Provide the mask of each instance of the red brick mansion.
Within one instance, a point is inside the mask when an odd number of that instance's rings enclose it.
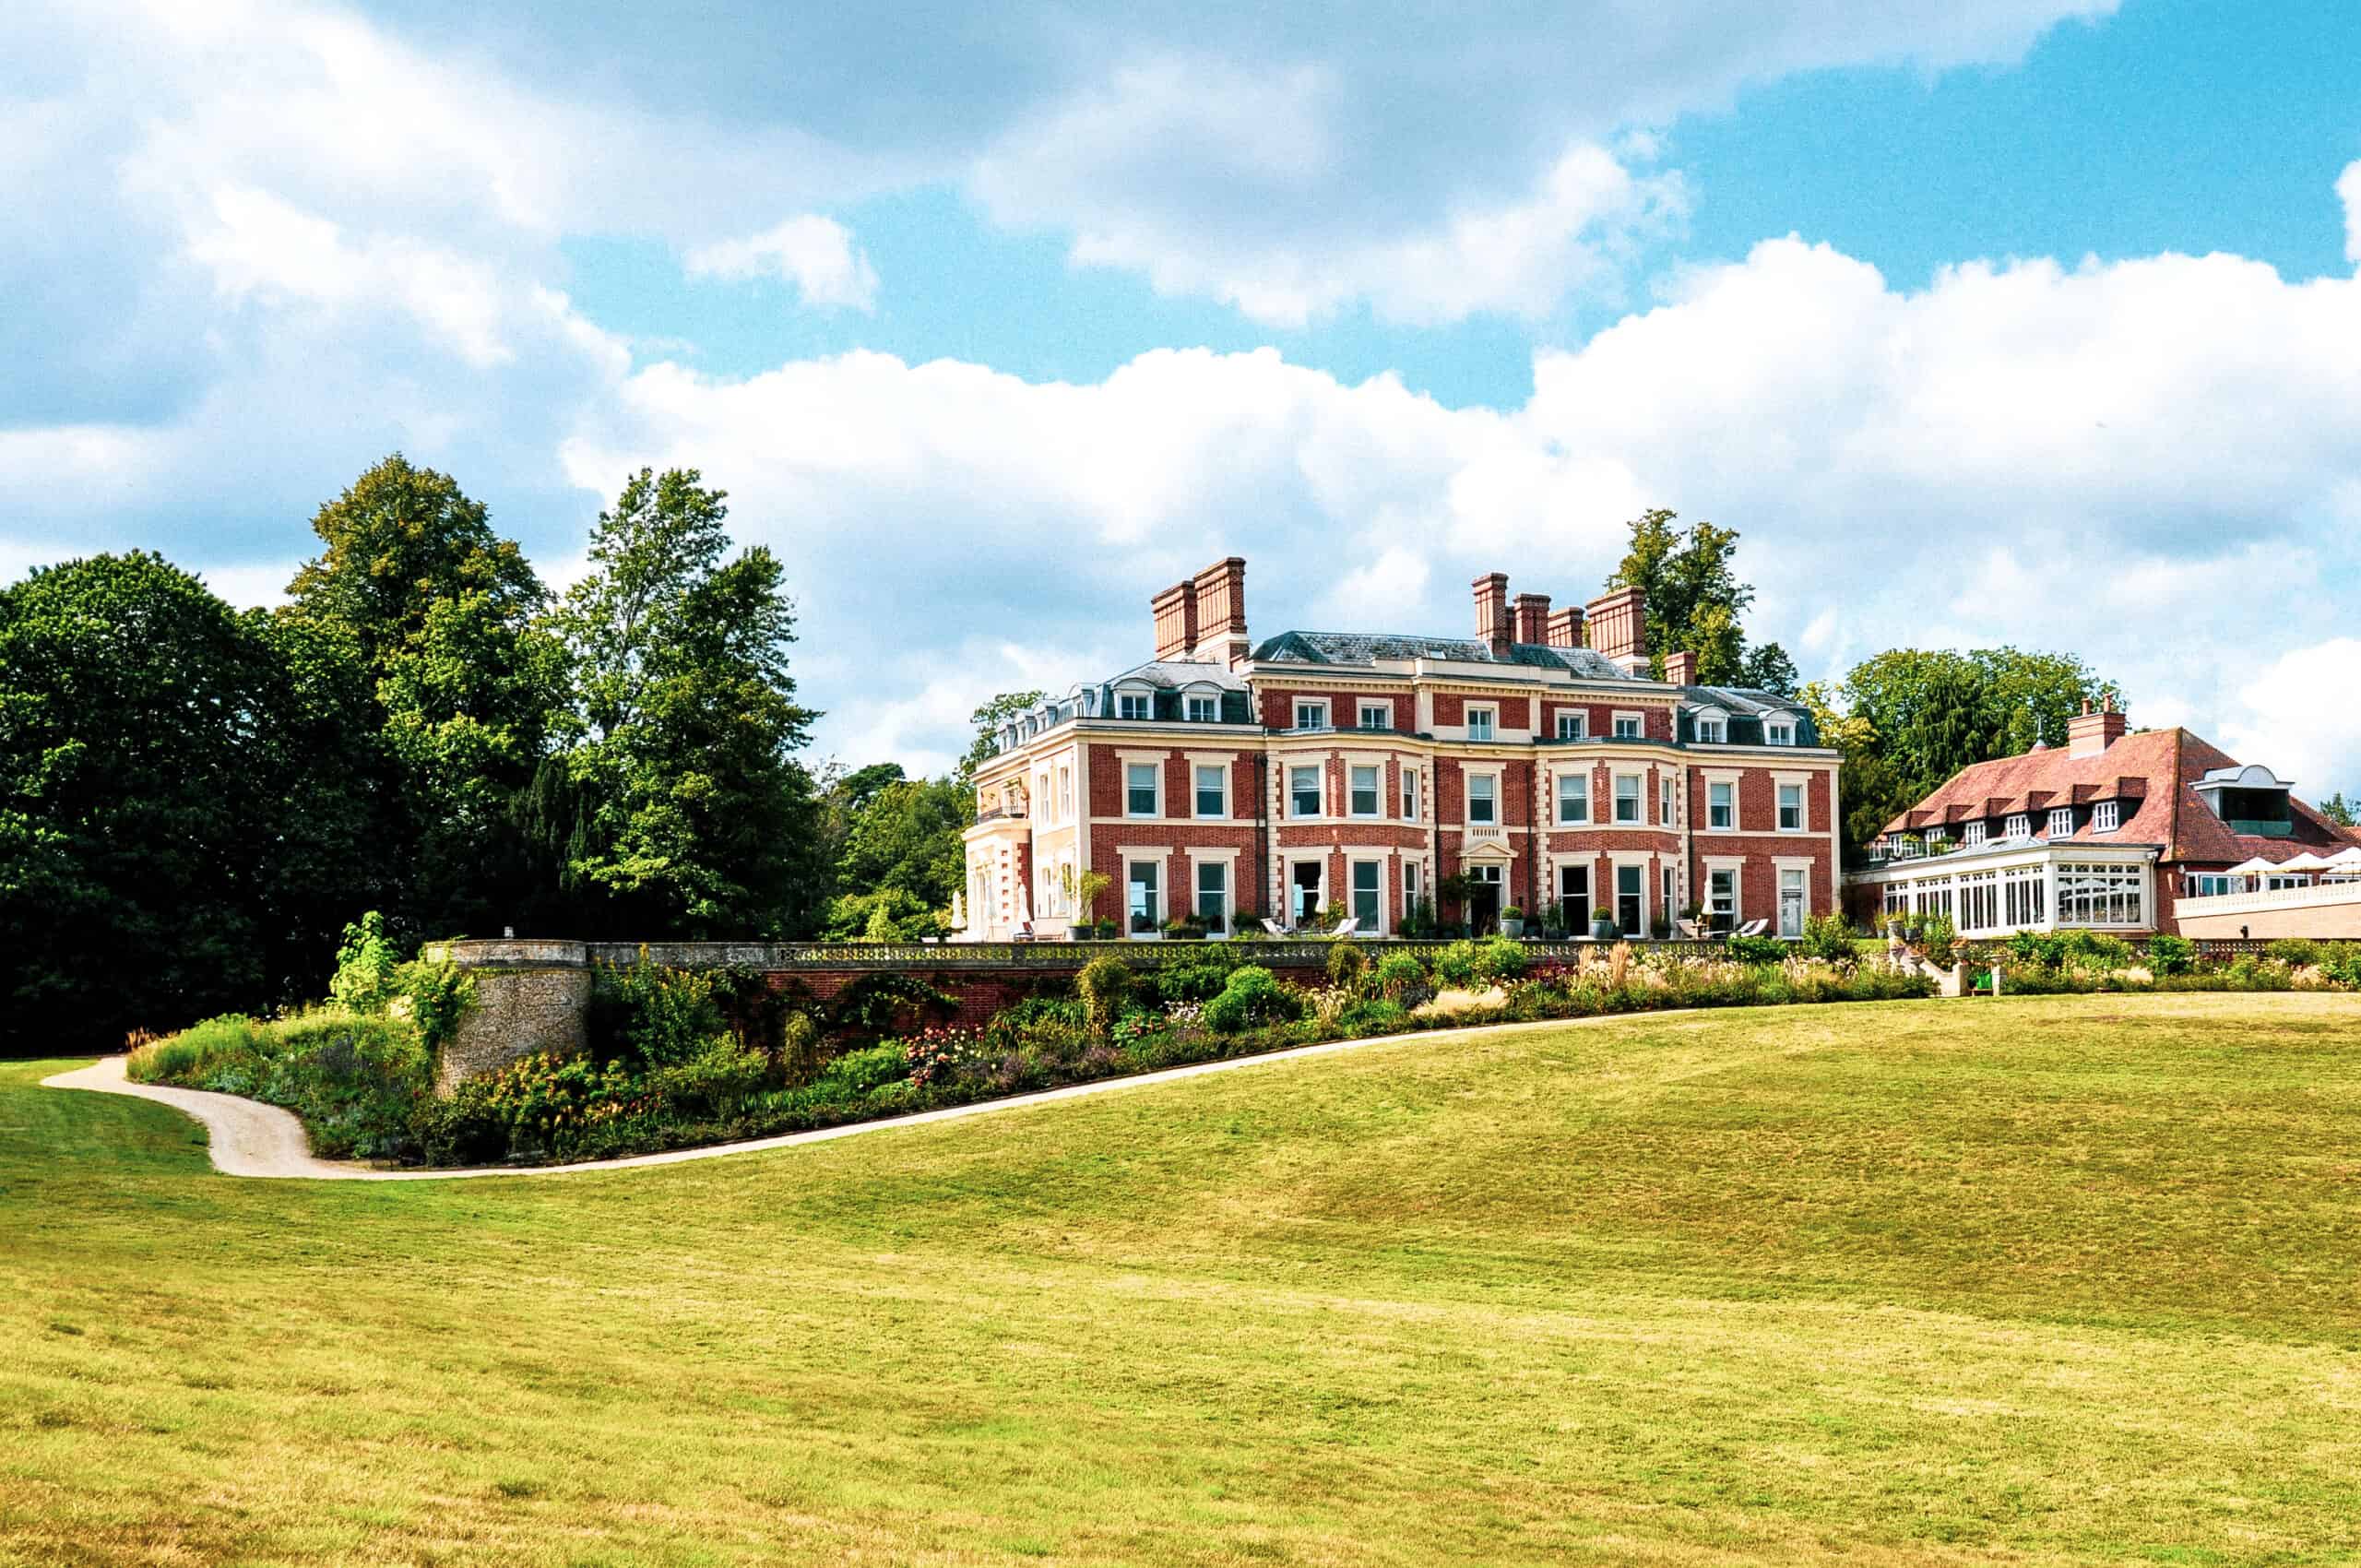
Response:
[[[1474,583],[1474,637],[1291,631],[1254,643],[1247,632],[1244,561],[1231,557],[1153,597],[1155,659],[1098,683],[1078,686],[1006,725],[977,778],[979,820],[967,833],[966,940],[1064,936],[1077,921],[1111,921],[1121,934],[1150,938],[1177,918],[1195,917],[1214,935],[1269,918],[1292,928],[1322,910],[1365,934],[1394,934],[1417,914],[1485,930],[1515,907],[1529,921],[1586,934],[1602,915],[1631,935],[1663,930],[1695,908],[1701,926],[1795,934],[1808,915],[1838,907],[1838,754],[1820,747],[1809,713],[1768,692],[1694,685],[1694,654],[1669,653],[1664,681],[1650,678],[1642,596],[1627,588],[1562,610],[1490,573]],[[1088,909],[1074,897],[1085,870],[1109,879]]]

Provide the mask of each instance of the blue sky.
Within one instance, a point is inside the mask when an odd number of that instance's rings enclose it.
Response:
[[[392,447],[455,473],[562,583],[597,507],[639,463],[692,463],[732,493],[736,530],[782,551],[805,612],[800,668],[831,754],[941,766],[981,695],[1098,676],[1145,653],[1147,593],[1218,554],[1247,555],[1252,623],[1459,629],[1477,571],[1572,600],[1596,593],[1629,515],[1657,503],[1740,529],[1759,619],[1816,676],[1898,643],[2017,644],[2078,651],[2128,685],[2136,721],[2186,722],[2316,790],[2361,788],[2361,725],[2317,698],[2361,678],[2353,551],[2361,485],[2361,6],[2196,0],[1686,0],[1454,13],[1365,6],[943,5],[845,21],[833,7],[397,4],[46,5],[0,17],[0,572],[101,548],[160,548],[243,602],[267,602],[309,548],[311,510]]]

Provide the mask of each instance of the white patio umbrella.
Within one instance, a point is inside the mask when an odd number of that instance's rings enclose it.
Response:
[[[2277,863],[2257,856],[2229,869],[2225,874],[2232,876],[2254,876],[2271,873],[2280,869]]]
[[[2279,863],[2275,869],[2284,873],[2318,873],[2329,869],[2330,862],[2316,853],[2307,850]]]

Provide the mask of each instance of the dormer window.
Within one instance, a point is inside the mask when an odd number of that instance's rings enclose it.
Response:
[[[1127,692],[1117,693],[1117,718],[1127,720],[1145,720],[1152,718],[1152,695],[1145,692]]]
[[[1796,731],[1792,720],[1775,719],[1765,720],[1764,731],[1766,744],[1792,747],[1796,742]]]
[[[2070,807],[2059,807],[2050,811],[2047,820],[2047,837],[2053,839],[2070,837],[2074,830],[2072,811]]]
[[[1726,737],[1726,722],[1719,719],[1701,719],[1697,721],[1696,730],[1698,741],[1704,743],[1724,743]]]
[[[1220,705],[1218,696],[1192,695],[1186,698],[1186,717],[1190,722],[1218,722]]]
[[[2031,837],[2032,831],[2030,814],[2020,814],[2009,816],[2006,820],[2005,828],[2006,836],[2011,838],[2023,838]]]
[[[2106,801],[2097,803],[2094,808],[2092,826],[2094,833],[2109,833],[2117,831],[2120,825],[2119,802],[2113,801]]]
[[[1964,829],[1964,844],[1968,848],[1981,847],[1987,840],[1987,827],[1983,822],[1973,822],[1966,825]]]

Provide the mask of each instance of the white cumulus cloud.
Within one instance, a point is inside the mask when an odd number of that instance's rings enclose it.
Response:
[[[815,214],[795,215],[757,234],[693,247],[684,255],[684,268],[690,277],[734,279],[772,277],[791,284],[807,305],[872,310],[879,280],[867,256],[856,244],[850,232],[836,220]]]

